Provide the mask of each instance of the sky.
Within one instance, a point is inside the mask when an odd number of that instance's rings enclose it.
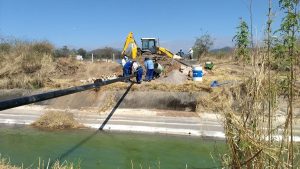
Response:
[[[57,47],[65,45],[75,48],[84,48],[88,50],[108,46],[121,49],[128,33],[133,32],[136,40],[140,45],[140,38],[145,37],[152,37],[159,38],[160,46],[168,48],[173,51],[178,51],[180,48],[186,50],[192,46],[197,38],[206,33],[210,34],[214,40],[214,44],[213,48],[219,48],[233,45],[232,40],[239,22],[240,16],[249,23],[249,0],[0,0],[0,36],[5,37],[12,37],[24,40],[48,40]],[[253,0],[253,31],[255,39],[261,39],[267,18],[268,0]],[[274,28],[278,27],[279,13],[278,0],[274,0],[273,4],[275,13],[275,19]]]

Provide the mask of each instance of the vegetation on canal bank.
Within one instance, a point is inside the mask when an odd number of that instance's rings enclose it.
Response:
[[[252,32],[249,39],[249,30],[246,22],[242,20],[240,24],[237,28],[236,54],[236,58],[246,65],[250,63],[252,72],[249,78],[244,78],[243,83],[229,89],[223,89],[218,96],[222,103],[218,108],[223,115],[224,127],[227,143],[230,151],[223,156],[223,165],[229,168],[296,168],[299,164],[299,151],[294,139],[294,129],[296,115],[295,108],[295,99],[300,96],[295,89],[297,80],[296,76],[299,71],[299,46],[297,46],[297,38],[300,29],[299,20],[300,16],[298,10],[299,1],[291,0],[279,0],[279,6],[284,15],[279,29],[274,32],[272,30],[273,17],[272,0],[269,0],[268,16],[265,30],[266,34],[263,46],[254,46]],[[286,100],[287,105],[283,123],[279,124],[275,122],[278,114],[278,105],[282,96]],[[284,65],[286,69],[281,69],[272,65]],[[250,1],[250,18],[252,18],[252,10],[251,12],[252,1]],[[251,19],[250,30],[252,30],[252,21]],[[274,39],[272,36],[279,35]],[[252,50],[248,51],[249,47]]]
[[[32,122],[32,126],[39,128],[46,129],[72,129],[85,127],[81,124],[75,119],[73,114],[66,111],[64,112],[58,112],[50,111],[52,112],[47,112],[41,116],[38,120],[33,123]]]
[[[46,162],[43,159],[42,162],[39,158],[38,166],[36,167],[30,167],[18,166],[11,164],[10,159],[8,158],[2,157],[0,153],[0,169],[22,169],[26,168],[27,169],[35,168],[40,169],[80,169],[80,165],[77,166],[70,162],[65,161],[63,162],[56,161],[55,163],[51,164],[50,159]]]

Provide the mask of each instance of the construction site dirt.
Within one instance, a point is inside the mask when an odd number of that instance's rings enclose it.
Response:
[[[31,124],[43,114],[50,111],[64,112],[73,113],[76,119],[86,127],[98,128],[102,126],[103,122],[111,115],[103,129],[112,131],[145,132],[188,135],[220,138],[224,138],[222,117],[214,107],[217,101],[213,102],[210,98],[222,90],[237,85],[241,79],[243,74],[243,70],[249,69],[236,63],[229,63],[225,61],[214,61],[215,65],[213,70],[208,70],[204,76],[202,82],[193,82],[190,76],[190,72],[183,70],[182,65],[175,61],[171,62],[165,60],[165,64],[169,63],[169,68],[165,75],[150,82],[143,82],[139,84],[130,85],[130,83],[119,82],[114,84],[102,87],[98,91],[92,90],[83,92],[45,101],[31,105],[20,107],[0,112],[1,123],[20,124]],[[50,83],[42,89],[36,90],[17,89],[7,90],[1,90],[0,99],[6,99],[21,96],[34,94],[52,90],[90,83],[95,79],[102,78],[114,78],[122,74],[122,68],[120,64],[112,62],[80,62],[73,66],[65,67],[63,62],[58,64],[57,69],[65,69],[61,72],[68,72],[62,74],[58,72],[50,78]],[[216,88],[211,88],[210,84],[212,80],[223,81],[231,81],[227,84]],[[295,113],[298,121],[300,114],[300,105],[296,105]],[[278,111],[278,124],[283,111],[280,108]],[[300,126],[295,125],[295,132],[300,133]],[[282,109],[287,106],[285,102],[281,102]],[[130,91],[124,96],[125,90]]]

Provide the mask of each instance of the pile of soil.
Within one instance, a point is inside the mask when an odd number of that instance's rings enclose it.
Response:
[[[74,117],[72,113],[64,112],[48,112],[44,114],[35,122],[31,125],[38,128],[51,129],[68,129],[81,128],[84,126],[82,125],[74,119]]]
[[[160,59],[158,58],[157,57],[157,62],[163,66],[164,68],[164,70],[166,74],[167,75],[174,70],[179,70],[181,65],[181,64],[176,61],[172,59],[167,57],[164,57]]]
[[[180,70],[172,70],[172,71],[168,73],[166,77],[161,77],[155,80],[156,81],[161,83],[174,84],[182,84],[186,82],[187,80],[187,76],[179,71]]]
[[[122,73],[122,67],[120,64],[113,62],[94,62],[94,63],[86,61],[78,61],[74,59],[70,58],[61,58],[56,61],[55,65],[55,69],[52,73],[51,71],[51,76],[49,77],[47,82],[45,82],[46,86],[46,87],[55,88],[60,87],[64,88],[68,87],[81,85],[83,80],[87,83],[91,83],[94,81],[91,79],[96,79],[108,76],[119,75],[123,74]]]
[[[144,61],[146,57],[147,57],[153,60],[157,60],[158,63],[163,66],[164,70],[166,75],[174,70],[179,70],[180,67],[180,63],[179,63],[173,59],[166,56],[156,55],[152,55],[152,54],[150,55],[142,55],[142,57],[137,58],[137,61],[142,65],[144,65]]]
[[[112,74],[121,75],[122,73],[122,66],[119,64],[115,62],[95,62],[93,63],[89,62],[83,62],[83,65],[85,69],[86,70],[78,72],[75,77],[77,79],[83,79],[95,77],[95,78],[99,78],[103,76],[112,75]]]
[[[59,60],[58,58],[55,69],[55,73],[61,75],[59,76],[63,76],[74,75],[81,67],[81,69],[84,68],[80,63],[80,62],[75,61],[74,59],[66,58],[60,58]]]

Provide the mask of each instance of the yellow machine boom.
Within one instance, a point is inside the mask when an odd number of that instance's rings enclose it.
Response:
[[[171,58],[173,58],[174,54],[165,48],[161,47],[157,47],[158,51],[158,54],[161,54],[162,56],[162,54],[166,55]]]
[[[136,42],[133,36],[133,34],[134,33],[130,32],[127,37],[122,51],[122,55],[123,57],[126,53],[126,50],[127,52],[129,46],[131,46],[131,54],[130,54],[133,60],[134,59],[137,57],[137,53],[138,49]]]

